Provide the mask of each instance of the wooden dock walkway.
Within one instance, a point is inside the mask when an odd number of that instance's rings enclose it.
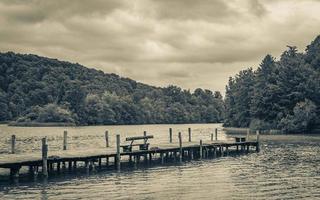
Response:
[[[185,142],[182,142],[181,132],[179,135],[179,142],[172,142],[172,131],[170,132],[169,139],[169,143],[160,144],[154,145],[150,144],[150,147],[146,150],[133,150],[129,152],[125,152],[120,149],[120,135],[117,135],[117,140],[116,145],[112,147],[108,143],[108,137],[106,134],[106,140],[107,144],[105,148],[82,150],[67,150],[67,141],[63,141],[63,150],[59,151],[48,151],[48,146],[45,137],[42,141],[42,152],[37,153],[5,154],[0,155],[0,168],[5,168],[10,169],[10,180],[19,179],[19,172],[22,167],[28,167],[30,175],[37,176],[38,174],[43,177],[47,177],[51,174],[65,170],[75,170],[78,168],[84,168],[89,172],[97,167],[100,168],[106,168],[111,167],[120,171],[121,165],[125,163],[131,165],[136,166],[140,163],[158,163],[163,164],[166,162],[181,162],[189,160],[197,159],[214,158],[222,156],[227,156],[232,153],[248,153],[253,150],[255,151],[259,151],[259,141],[229,141],[213,140],[213,135],[211,135],[211,140],[191,141],[191,131],[189,128],[189,141]],[[217,139],[217,129],[215,138]],[[66,137],[66,133],[64,133],[65,139]],[[14,142],[12,146],[14,149]]]

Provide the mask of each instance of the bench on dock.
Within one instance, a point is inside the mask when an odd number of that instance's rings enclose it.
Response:
[[[236,136],[232,138],[236,139],[235,140],[235,142],[246,142],[246,137],[240,136]]]
[[[139,146],[139,150],[148,150],[149,148],[149,143],[147,143],[148,139],[154,138],[153,137],[153,135],[150,135],[146,136],[140,136],[128,137],[127,136],[126,141],[131,141],[131,143],[130,144],[122,145],[119,146],[123,148],[123,152],[132,152],[132,147],[135,146]],[[137,140],[141,140],[145,141],[143,143],[133,144],[135,140],[136,142]]]

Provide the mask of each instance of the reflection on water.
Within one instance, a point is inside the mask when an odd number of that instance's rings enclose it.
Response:
[[[37,182],[20,183],[20,185],[9,185],[4,183],[1,189],[0,198],[5,199],[315,199],[320,198],[320,136],[262,136],[263,141],[260,154],[254,153],[240,156],[188,162],[181,165],[154,166],[149,168],[123,171],[119,173],[112,171],[97,172],[88,176],[83,174],[73,175],[57,176],[49,179],[47,183]],[[73,143],[72,148],[84,148],[80,145],[85,143],[87,139],[93,147],[97,144],[104,147],[103,133],[106,128],[114,135],[117,131],[124,135],[133,135],[142,134],[143,130],[147,130],[155,136],[154,141],[161,142],[167,141],[169,125],[151,125],[145,126],[97,127],[88,127],[68,129],[70,136],[80,138],[77,144]],[[51,143],[52,147],[59,149],[61,145],[60,137],[64,128],[23,128],[1,127],[1,146],[2,150],[6,148],[6,138],[14,132],[25,140],[29,137],[40,138],[43,133],[52,137]],[[202,125],[178,125],[172,126],[175,132],[180,131],[187,133],[187,128],[192,127],[196,139],[209,137],[214,127],[219,126],[212,124]],[[22,151],[36,151],[36,148],[32,147]],[[20,142],[25,148],[28,143]],[[225,137],[223,134],[218,137]]]

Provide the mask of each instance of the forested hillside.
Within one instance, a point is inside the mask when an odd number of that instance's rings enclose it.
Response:
[[[226,88],[226,97],[225,101],[226,107],[226,113],[225,126],[258,128],[265,129],[280,129],[286,132],[304,132],[312,129],[320,124],[320,36],[318,36],[311,44],[307,46],[305,53],[299,53],[295,47],[288,46],[288,50],[284,51],[278,61],[269,54],[264,58],[257,70],[248,69],[242,71],[234,77],[229,79],[229,82]]]
[[[212,92],[208,90],[196,89],[193,93],[175,86],[169,86],[165,88],[154,87],[126,78],[122,78],[114,74],[107,74],[101,71],[84,67],[80,65],[47,58],[34,55],[25,55],[9,52],[7,53],[0,53],[0,121],[37,122],[74,122],[81,125],[108,124],[133,124],[156,123],[189,123],[222,122],[224,113],[224,106],[221,94],[218,92]]]

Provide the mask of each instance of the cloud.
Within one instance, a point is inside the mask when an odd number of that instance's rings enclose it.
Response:
[[[120,0],[57,0],[53,1],[47,0],[2,0],[0,4],[0,51],[14,51],[24,53],[33,53],[75,62],[99,69],[109,73],[115,73],[144,82],[161,86],[172,84],[177,84],[185,88],[205,87],[210,89],[223,91],[229,77],[244,68],[257,66],[265,54],[271,54],[277,58],[287,45],[296,45],[302,50],[318,33],[320,2],[315,0],[305,0],[295,1],[283,0],[279,1],[269,0],[232,0],[228,1],[218,0],[204,0],[200,2],[191,0],[134,0],[130,1]]]

